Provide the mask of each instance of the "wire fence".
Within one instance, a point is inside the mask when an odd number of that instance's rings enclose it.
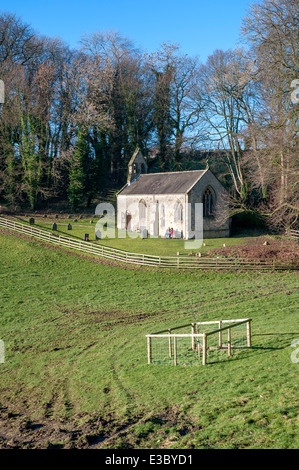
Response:
[[[40,241],[88,253],[122,263],[142,266],[164,268],[223,270],[256,270],[260,271],[285,270],[299,270],[299,263],[295,262],[284,262],[276,260],[262,260],[231,258],[221,258],[177,256],[163,256],[135,253],[109,247],[95,242],[80,240],[56,234],[56,233],[26,225],[6,218],[0,217],[0,227],[39,239]]]
[[[146,335],[147,341],[147,346],[148,364],[165,365],[197,366],[224,360],[241,351],[246,350],[251,347],[251,318],[245,319],[212,321],[208,322],[197,322],[168,329]],[[180,332],[174,334],[175,330]]]

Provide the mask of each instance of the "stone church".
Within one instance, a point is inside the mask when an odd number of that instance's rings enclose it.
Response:
[[[127,185],[117,194],[117,225],[118,229],[164,237],[168,235],[170,226],[174,229],[174,237],[187,239],[200,238],[203,229],[203,238],[229,237],[230,233],[230,219],[226,216],[228,204],[227,199],[228,194],[225,188],[209,169],[201,170],[158,173],[147,173],[147,164],[141,152],[137,149],[129,163]],[[201,228],[198,233],[198,206],[202,207],[200,212]],[[202,202],[202,206],[195,205]]]

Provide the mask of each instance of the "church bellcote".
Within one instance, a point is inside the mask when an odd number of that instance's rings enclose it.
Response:
[[[132,157],[128,165],[128,173],[127,184],[131,183],[134,179],[142,173],[142,174],[147,173],[147,169],[148,169],[146,161],[141,152],[138,148],[137,148]]]

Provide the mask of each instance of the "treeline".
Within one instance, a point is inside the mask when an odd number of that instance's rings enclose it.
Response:
[[[226,181],[230,181],[231,214],[246,213],[259,214],[277,228],[289,226],[298,227],[299,207],[298,116],[299,103],[298,40],[299,16],[297,0],[265,0],[252,5],[241,26],[242,47],[227,51],[216,50],[203,65],[198,58],[182,54],[178,45],[165,44],[155,53],[149,55],[139,50],[126,38],[115,32],[89,34],[82,38],[80,50],[72,50],[60,40],[41,36],[14,14],[4,13],[0,16],[0,78],[5,84],[5,100],[0,106],[0,199],[13,208],[21,204],[27,204],[34,209],[54,200],[68,200],[73,210],[83,203],[88,205],[107,188],[119,188],[125,183],[128,162],[137,146],[147,158],[151,171],[173,171],[188,169],[193,156],[200,150],[215,150],[213,160],[226,170]]]

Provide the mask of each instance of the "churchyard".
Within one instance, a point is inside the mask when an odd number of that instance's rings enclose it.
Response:
[[[299,263],[298,243],[295,238],[283,235],[272,235],[257,229],[245,230],[228,238],[220,238],[204,239],[198,246],[198,241],[175,238],[170,240],[165,237],[154,237],[149,235],[146,239],[142,238],[140,233],[132,233],[118,230],[115,226],[113,237],[102,227],[106,222],[99,217],[89,214],[76,215],[72,214],[24,214],[17,216],[5,216],[8,221],[48,232],[57,236],[67,237],[81,242],[88,234],[88,241],[97,245],[130,252],[158,256],[173,257],[180,256],[187,257],[194,256],[199,253],[205,257],[225,258],[232,257],[238,257],[250,259],[273,260]],[[96,233],[99,229],[102,238],[97,240]]]

